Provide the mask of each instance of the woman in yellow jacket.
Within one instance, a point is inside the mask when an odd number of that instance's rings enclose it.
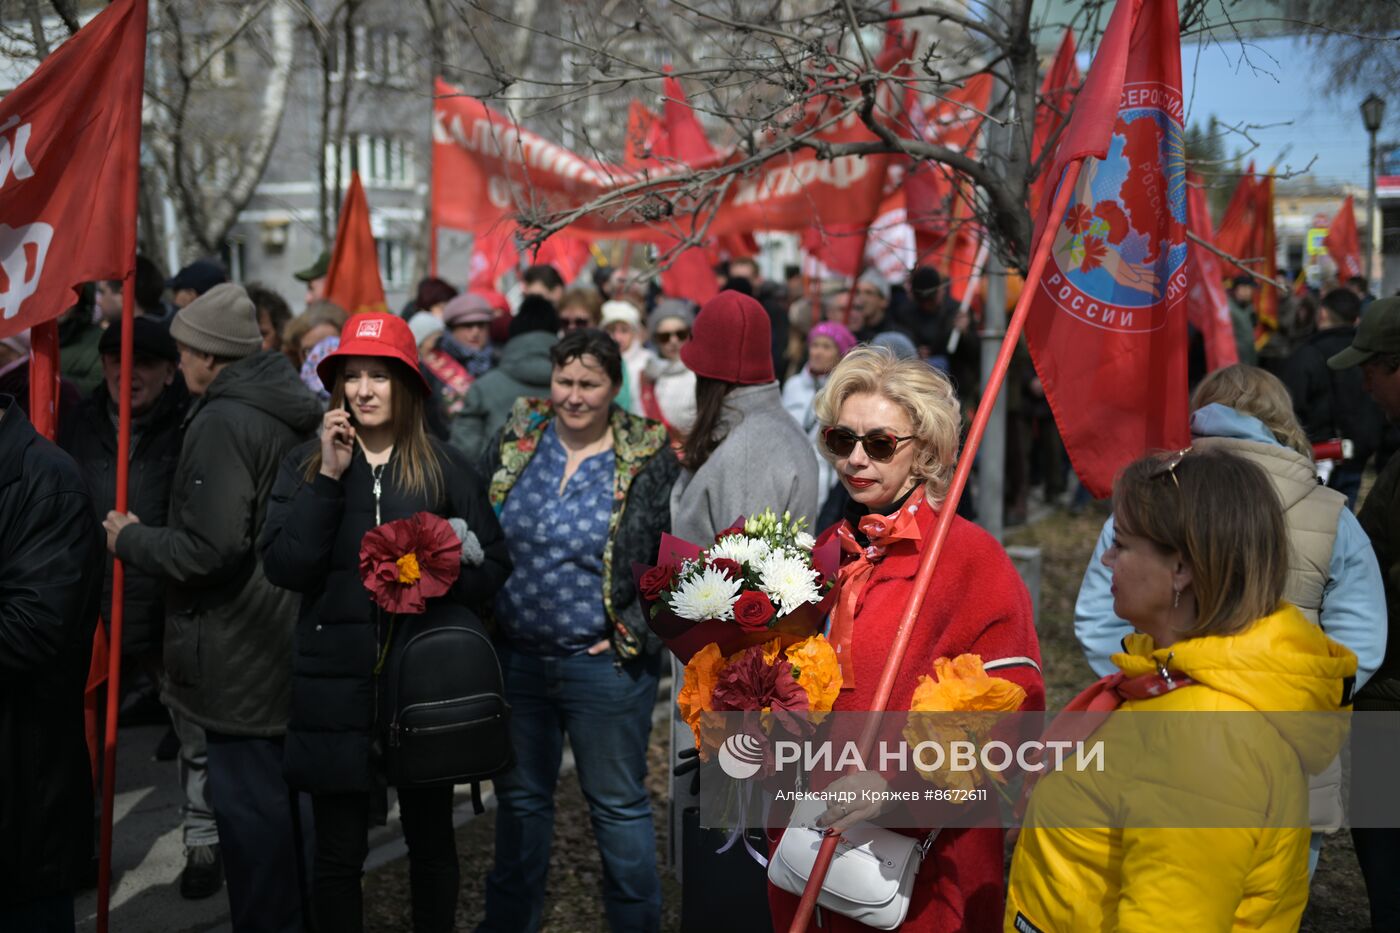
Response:
[[[1099,711],[1099,716],[1068,712],[1051,728],[1059,736],[1103,743],[1103,770],[1053,770],[1035,784],[1012,863],[1004,928],[1019,933],[1187,930],[1295,931],[1307,902],[1309,830],[1306,775],[1323,769],[1343,745],[1356,659],[1281,598],[1287,570],[1287,539],[1281,508],[1267,476],[1255,465],[1225,452],[1189,450],[1134,462],[1120,476],[1114,496],[1115,541],[1102,558],[1113,574],[1114,612],[1137,629],[1112,660],[1120,670],[1084,692],[1066,710]],[[1110,709],[1169,715],[1103,716]]]

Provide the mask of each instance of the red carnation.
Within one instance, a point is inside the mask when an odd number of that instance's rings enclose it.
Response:
[[[674,585],[679,573],[678,568],[670,564],[662,564],[651,568],[644,573],[640,580],[640,586],[641,596],[648,601],[655,601],[668,589]]]
[[[770,600],[764,593],[754,590],[742,592],[734,606],[735,621],[745,630],[759,630],[765,628],[774,615],[775,610]]]
[[[380,607],[391,613],[421,614],[426,608],[426,600],[446,594],[457,580],[461,565],[461,541],[445,519],[427,512],[419,512],[411,517],[377,526],[365,534],[360,551],[360,571],[363,584]]]
[[[717,558],[709,561],[709,566],[721,572],[730,580],[737,580],[743,578],[743,567],[739,562],[726,558]]]

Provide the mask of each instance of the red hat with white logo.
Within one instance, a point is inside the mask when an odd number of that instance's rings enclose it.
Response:
[[[431,391],[419,368],[417,345],[407,322],[396,315],[385,313],[363,313],[351,317],[342,330],[338,348],[317,364],[317,373],[328,390],[333,386],[337,368],[346,357],[375,357],[397,360],[410,370],[425,395]]]

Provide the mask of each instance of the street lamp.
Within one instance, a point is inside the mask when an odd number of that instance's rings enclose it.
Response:
[[[1369,154],[1368,222],[1370,245],[1367,258],[1367,273],[1372,294],[1379,294],[1381,287],[1380,277],[1381,233],[1377,205],[1377,184],[1378,162],[1377,135],[1383,122],[1386,105],[1386,101],[1373,92],[1366,97],[1360,107],[1364,125],[1370,137]]]

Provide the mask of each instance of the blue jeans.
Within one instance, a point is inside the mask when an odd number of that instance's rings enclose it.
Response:
[[[493,782],[498,805],[495,842],[495,865],[486,882],[485,918],[477,933],[531,933],[540,929],[554,824],[554,796],[561,762],[564,736],[568,735],[602,861],[604,908],[611,930],[650,933],[659,929],[661,900],[652,809],[645,783],[648,747],[659,676],[659,657],[638,659],[616,667],[613,653],[544,659],[501,647],[500,653],[511,716],[511,731],[516,767]]]

